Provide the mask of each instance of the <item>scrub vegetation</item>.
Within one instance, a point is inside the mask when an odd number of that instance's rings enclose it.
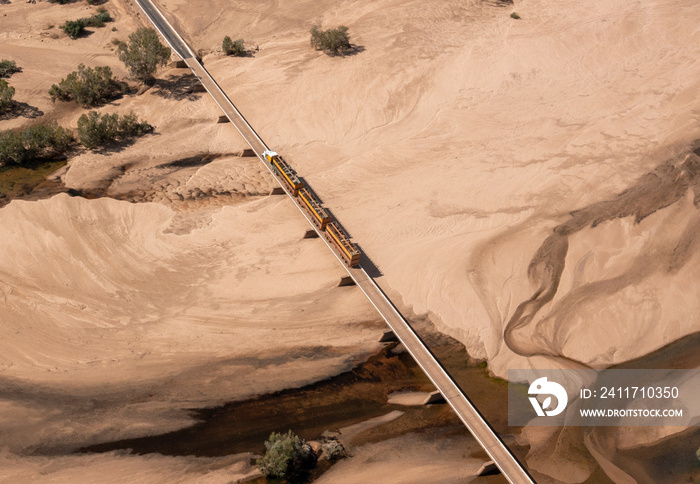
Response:
[[[171,49],[161,43],[157,33],[153,28],[140,28],[130,35],[128,43],[121,41],[117,42],[117,54],[119,58],[126,66],[132,78],[136,79],[146,84],[152,84],[154,80],[154,75],[160,67],[164,66],[170,58],[171,54]]]
[[[310,44],[314,49],[323,51],[330,55],[342,55],[352,50],[352,46],[349,39],[348,27],[342,26],[332,29],[323,30],[318,26],[313,26],[310,32],[311,34]]]
[[[52,101],[75,101],[82,106],[95,106],[108,100],[121,91],[121,86],[113,79],[111,69],[106,66],[92,68],[84,65],[80,64],[77,71],[72,72],[57,84],[52,85],[49,91]]]
[[[78,137],[81,144],[87,148],[93,150],[99,149],[117,143],[115,142],[124,141],[137,137],[142,136],[153,131],[153,126],[143,121],[138,120],[135,114],[131,113],[120,117],[117,113],[100,115],[97,111],[91,111],[86,114],[81,115],[78,121]]]

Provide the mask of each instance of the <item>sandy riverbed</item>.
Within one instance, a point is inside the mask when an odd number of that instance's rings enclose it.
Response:
[[[584,365],[603,367],[636,358],[700,329],[697,287],[697,146],[700,97],[698,2],[687,0],[598,3],[525,1],[515,3],[442,1],[266,2],[212,0],[204,10],[197,2],[164,0],[162,4],[196,49],[203,49],[205,64],[266,141],[303,173],[385,275],[379,281],[405,308],[426,315],[500,376],[510,367]],[[303,220],[282,197],[268,197],[270,181],[252,161],[234,156],[246,146],[228,126],[213,124],[216,107],[206,95],[189,93],[181,70],[163,70],[160,84],[140,96],[126,96],[101,110],[136,113],[156,126],[156,134],[109,155],[83,153],[72,159],[62,181],[72,188],[150,202],[138,204],[106,199],[91,201],[62,195],[40,202],[14,202],[0,210],[2,240],[8,248],[0,259],[3,297],[0,375],[9,390],[3,402],[8,451],[54,448],[176,428],[189,420],[180,410],[294,385],[337,372],[376,347],[377,318],[356,290],[333,288],[342,272],[318,241],[302,241]],[[2,57],[16,59],[24,71],[12,77],[17,99],[70,126],[83,111],[69,104],[52,104],[45,91],[79,63],[110,65],[118,76],[127,75],[112,51],[111,38],[123,38],[139,24],[129,3],[113,0],[106,5],[118,21],[72,42],[54,26],[91,11],[81,2],[65,6],[14,1],[0,7]],[[315,23],[328,27],[345,23],[362,53],[334,59],[309,49],[307,31]],[[261,47],[253,58],[225,58],[215,51],[224,34]],[[173,168],[171,162],[209,152],[223,155],[211,163]],[[3,130],[36,121],[22,117],[0,121]],[[38,431],[8,423],[21,417]],[[100,401],[125,411],[103,411]]]

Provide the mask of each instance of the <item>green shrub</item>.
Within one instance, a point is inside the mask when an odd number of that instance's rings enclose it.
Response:
[[[87,27],[104,27],[105,23],[114,21],[107,10],[101,7],[94,16],[81,19]]]
[[[155,30],[151,28],[140,28],[129,36],[129,43],[119,42],[117,52],[119,58],[127,67],[132,77],[145,83],[153,81],[153,77],[159,66],[164,66],[170,58],[171,53],[170,48],[162,44]]]
[[[246,56],[246,51],[244,45],[244,39],[239,39],[234,41],[227,35],[223,40],[222,45],[222,49],[226,55],[241,56]]]
[[[66,152],[74,141],[72,134],[67,130],[54,123],[47,125],[41,125],[30,127],[20,131],[5,130],[0,132],[0,165],[9,164],[21,164],[39,159],[55,157]]]
[[[0,78],[9,78],[13,74],[21,71],[21,68],[17,67],[16,62],[14,61],[4,59],[0,61]]]
[[[117,82],[112,79],[112,70],[107,66],[91,68],[80,64],[77,71],[73,71],[57,85],[53,84],[49,91],[52,101],[58,100],[65,101],[75,100],[79,104],[83,106],[94,106],[112,97],[119,89]]]
[[[78,136],[80,141],[86,148],[94,150],[113,144],[118,141],[123,141],[152,132],[153,128],[149,123],[139,121],[136,116],[132,113],[121,117],[117,114],[105,114],[101,115],[96,111],[90,111],[89,113],[81,115],[78,121]]]
[[[349,40],[348,27],[344,26],[340,26],[334,29],[322,30],[318,25],[311,28],[311,46],[317,50],[322,50],[327,53],[333,55],[343,54],[352,48]]]
[[[13,97],[15,93],[15,88],[11,86],[4,79],[0,79],[0,114],[9,110],[14,106]]]
[[[273,432],[265,443],[266,452],[264,456],[257,461],[258,468],[267,477],[282,479],[286,479],[291,482],[303,481],[315,464],[316,459],[313,451],[309,445],[290,430],[286,434],[282,434]]]
[[[521,19],[521,18],[518,13],[514,12],[513,11],[510,15],[511,18],[516,19]]]
[[[108,11],[101,7],[94,16],[93,16],[71,21],[67,21],[60,27],[70,38],[75,39],[84,34],[84,32],[86,27],[93,27],[97,28],[104,27],[105,23],[113,21],[113,20]]]
[[[0,133],[0,166],[11,163],[22,163],[24,160],[24,153],[25,151],[21,141],[19,134],[10,130],[2,130]]]
[[[84,33],[85,27],[86,25],[84,19],[77,19],[79,20],[67,21],[60,27],[70,38],[75,39]]]

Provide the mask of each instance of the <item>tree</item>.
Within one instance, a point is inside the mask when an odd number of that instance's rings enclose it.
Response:
[[[240,39],[233,41],[229,36],[225,36],[222,43],[222,49],[226,55],[241,56],[246,56],[246,51],[244,45],[244,40]]]
[[[0,61],[0,78],[9,78],[13,73],[21,72],[21,68],[17,67],[16,62],[14,61],[4,59]]]
[[[21,135],[23,143],[31,157],[49,157],[64,153],[74,141],[73,135],[67,130],[55,123],[44,125],[39,125],[26,128]]]
[[[15,93],[15,88],[11,86],[4,79],[0,79],[0,113],[8,111],[14,106],[13,97]]]
[[[310,32],[311,36],[310,43],[313,48],[317,50],[322,50],[330,55],[342,55],[353,48],[349,40],[348,27],[344,26],[340,26],[334,29],[323,30],[318,26],[313,26]]]
[[[69,101],[74,100],[79,104],[83,106],[94,106],[112,97],[120,89],[117,83],[112,77],[112,72],[110,68],[106,66],[92,68],[79,64],[78,71],[74,71],[67,75],[65,79],[61,80],[58,85],[54,84],[49,90],[49,94],[53,102],[57,99],[63,101]]]
[[[52,122],[53,124],[32,126],[21,131],[14,131],[8,130],[0,131],[0,165],[9,163],[20,164],[38,159],[55,157],[66,152],[74,141],[72,134],[64,128]]]
[[[86,148],[94,150],[114,143],[120,140],[125,140],[146,134],[153,130],[153,126],[145,122],[139,121],[136,116],[132,113],[121,117],[117,114],[105,114],[101,115],[96,111],[90,111],[89,113],[81,115],[78,121],[78,136],[80,141]]]
[[[303,481],[311,468],[315,465],[316,457],[314,452],[308,444],[290,430],[285,434],[273,432],[265,443],[266,454],[256,462],[264,476],[281,479],[286,479],[291,482]]]
[[[10,163],[14,163],[16,164],[21,163],[24,159],[24,153],[25,151],[21,141],[21,137],[16,132],[9,130],[0,131],[0,166]]]
[[[85,27],[85,23],[84,19],[79,19],[77,20],[70,20],[65,22],[61,27],[61,28],[71,39],[75,39],[84,33]]]
[[[129,43],[120,42],[118,45],[118,57],[127,67],[132,77],[146,83],[152,83],[154,75],[158,68],[165,65],[170,58],[171,52],[169,48],[161,43],[155,30],[150,28],[140,28],[129,36]]]

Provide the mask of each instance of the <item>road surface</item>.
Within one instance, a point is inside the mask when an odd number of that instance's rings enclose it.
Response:
[[[301,203],[288,189],[286,185],[263,157],[262,153],[269,149],[200,62],[190,47],[166,19],[156,5],[150,0],[135,0],[174,51],[182,58],[204,86],[224,113],[260,159],[295,205],[370,301],[400,341],[447,401],[471,433],[491,458],[509,482],[516,484],[535,483],[531,477],[427,347],[374,280],[362,267],[362,260],[358,268],[348,268],[336,248],[326,239],[325,234],[318,229]]]

